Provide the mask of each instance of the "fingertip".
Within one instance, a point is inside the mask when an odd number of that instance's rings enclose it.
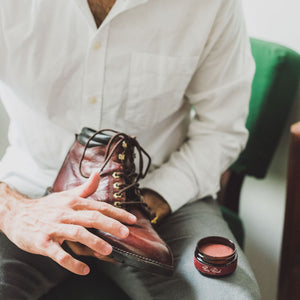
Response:
[[[111,245],[110,244],[106,244],[102,247],[101,251],[103,255],[109,255],[111,254],[113,249]]]
[[[100,181],[100,173],[96,171],[91,174],[89,179],[93,182],[96,181]]]
[[[81,190],[80,195],[81,197],[85,198],[89,196],[94,193],[97,189],[99,185],[100,179],[100,174],[96,172],[89,177],[89,178],[87,182],[85,182],[82,186],[81,185],[79,190]]]
[[[137,219],[135,215],[131,214],[128,216],[129,223],[132,224],[136,223]]]
[[[129,230],[126,226],[122,226],[120,229],[121,238],[127,238],[129,234]]]
[[[84,275],[88,275],[90,273],[90,269],[86,264],[83,268],[82,273]]]

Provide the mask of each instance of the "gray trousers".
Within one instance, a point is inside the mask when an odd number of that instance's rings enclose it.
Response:
[[[114,281],[133,299],[143,300],[154,299],[177,299],[232,300],[260,299],[259,288],[249,265],[242,251],[238,247],[238,267],[232,275],[216,279],[203,276],[195,268],[193,264],[193,257],[196,244],[199,239],[210,235],[219,235],[235,240],[224,220],[216,203],[212,198],[206,198],[184,206],[166,219],[157,230],[162,238],[166,241],[173,251],[175,262],[175,274],[171,277],[156,276],[128,266],[119,264],[115,265],[107,262],[95,261],[98,271],[106,274]],[[0,299],[10,299],[14,300],[23,299],[37,299],[72,274],[46,257],[26,253],[14,246],[2,233],[0,239]]]

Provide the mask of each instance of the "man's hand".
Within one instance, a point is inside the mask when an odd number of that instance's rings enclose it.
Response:
[[[101,260],[110,262],[115,263],[117,263],[117,261],[105,255],[99,254],[101,253],[96,252],[90,248],[78,242],[76,242],[66,241],[66,242],[69,247],[73,252],[74,253],[79,256],[90,256],[95,257]]]
[[[89,273],[89,267],[82,262],[74,258],[64,250],[61,246],[64,241],[71,241],[74,246],[79,243],[89,248],[92,255],[103,259],[112,252],[112,246],[87,230],[85,227],[99,229],[120,238],[126,238],[129,233],[128,228],[120,223],[134,224],[136,221],[136,217],[124,210],[114,207],[107,203],[90,200],[86,198],[95,192],[99,184],[100,176],[97,172],[84,184],[71,190],[52,194],[39,199],[29,199],[12,190],[6,186],[5,191],[1,190],[1,205],[2,205],[0,225],[2,230],[11,241],[23,250],[34,254],[38,254],[48,256],[62,266],[70,271],[80,275],[85,275]],[[3,195],[7,196],[3,201]]]
[[[166,217],[171,213],[171,210],[169,205],[165,199],[156,192],[150,189],[145,188],[141,190],[143,200],[148,206],[152,214],[151,218],[151,222],[152,224],[156,224],[162,220]]]

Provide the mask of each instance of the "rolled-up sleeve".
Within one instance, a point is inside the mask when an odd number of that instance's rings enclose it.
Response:
[[[187,139],[177,152],[172,153],[168,161],[148,175],[143,184],[161,194],[170,205],[173,212],[186,203],[218,192],[220,176],[234,161],[246,143],[248,134],[245,125],[251,91],[251,85],[255,69],[255,66],[245,25],[240,1],[227,1],[226,7],[222,7],[217,16],[203,52],[200,57],[198,67],[185,93],[186,100],[192,105],[194,114],[189,127]]]

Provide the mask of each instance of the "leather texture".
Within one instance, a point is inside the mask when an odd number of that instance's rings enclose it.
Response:
[[[69,151],[54,183],[51,192],[59,192],[71,189],[85,182],[93,172],[102,170],[100,183],[98,189],[93,195],[89,197],[92,201],[103,201],[113,205],[117,204],[125,208],[137,217],[136,225],[128,226],[130,231],[129,236],[125,239],[121,239],[99,230],[91,229],[92,232],[108,242],[113,246],[113,250],[112,257],[118,261],[126,263],[133,266],[138,267],[150,272],[165,275],[171,275],[173,271],[173,257],[171,251],[165,242],[161,239],[152,226],[149,219],[144,205],[141,201],[140,193],[138,187],[138,183],[134,184],[135,180],[142,176],[136,174],[134,161],[135,137],[131,137],[124,134],[116,138],[110,144],[109,142],[113,137],[102,132],[95,135],[95,130],[84,128],[80,135],[76,135],[76,139]],[[132,186],[126,189],[129,185]]]

